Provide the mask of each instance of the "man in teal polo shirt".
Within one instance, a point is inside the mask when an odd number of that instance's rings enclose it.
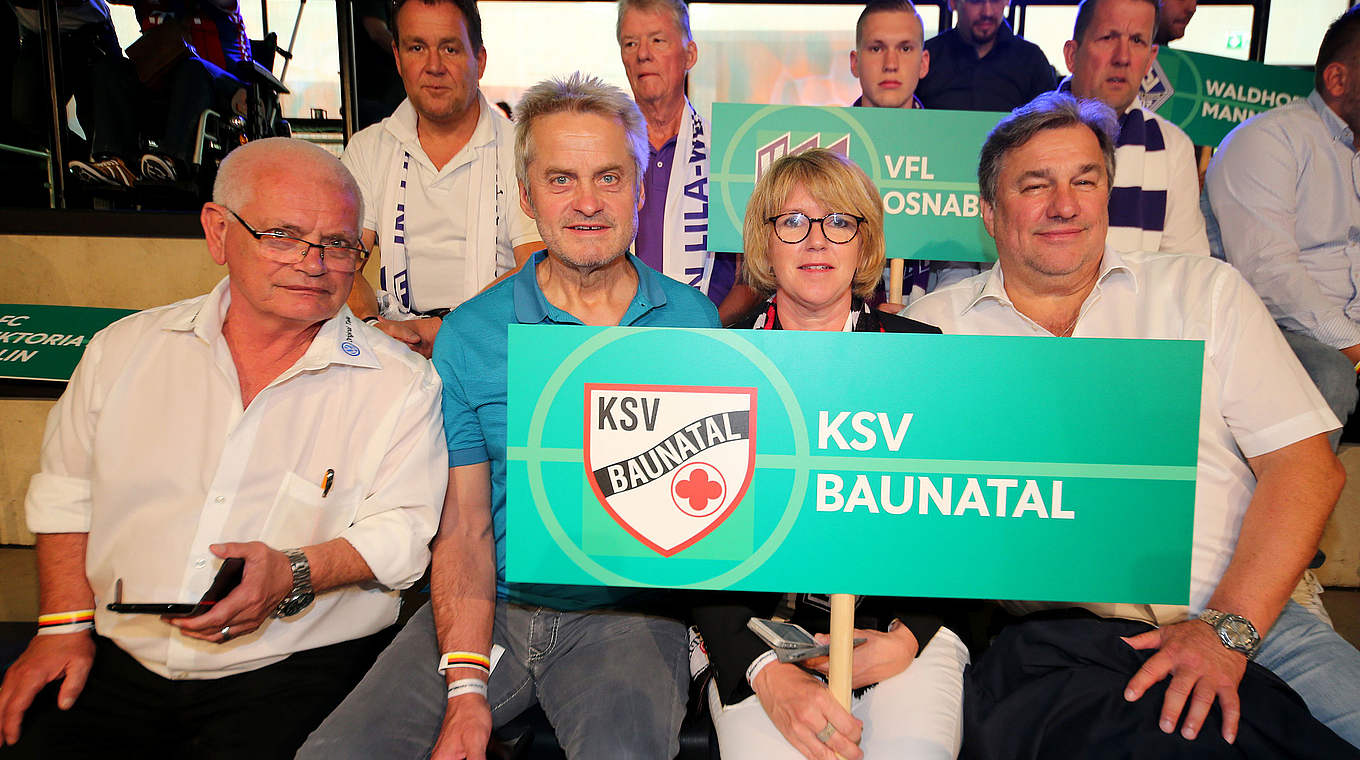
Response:
[[[643,196],[640,180],[648,153],[646,126],[636,106],[620,89],[578,74],[531,87],[517,108],[516,153],[521,208],[535,220],[546,246],[519,273],[466,302],[447,317],[435,343],[433,360],[444,382],[445,431],[449,453],[449,491],[433,549],[431,603],[416,614],[359,686],[310,739],[299,757],[422,757],[434,746],[433,757],[482,758],[491,730],[539,701],[569,758],[668,758],[676,755],[689,677],[685,626],[673,619],[644,613],[648,602],[631,590],[505,583],[504,576],[506,456],[507,325],[530,324],[719,327],[716,310],[701,292],[657,273],[629,253]]]

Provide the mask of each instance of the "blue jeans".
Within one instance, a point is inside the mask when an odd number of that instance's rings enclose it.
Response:
[[[537,702],[542,706],[568,758],[672,758],[679,752],[678,735],[687,697],[688,679],[687,632],[680,622],[666,618],[612,611],[565,612],[499,602],[496,607],[492,640],[506,650],[490,675],[488,699],[494,726],[501,726]],[[440,653],[429,603],[416,613],[345,701],[313,732],[296,757],[300,758],[427,758],[436,742],[447,702],[445,677],[436,671]]]
[[[1360,747],[1360,652],[1339,636],[1335,631],[1295,602],[1289,601],[1268,633],[1255,660],[1286,682],[1303,698],[1313,716],[1351,744]]]
[[[1344,426],[1360,398],[1356,370],[1348,358],[1337,349],[1302,334],[1282,330],[1283,336],[1333,412]],[[1338,429],[1328,435],[1334,451],[1339,444],[1342,430]]]

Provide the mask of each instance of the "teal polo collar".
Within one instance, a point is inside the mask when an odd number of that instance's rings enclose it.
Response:
[[[516,321],[521,324],[537,324],[548,322],[559,324],[582,324],[578,318],[548,302],[537,282],[536,268],[548,255],[546,249],[534,253],[513,279],[513,301]],[[621,322],[622,325],[630,325],[653,309],[665,306],[667,301],[662,281],[663,275],[648,266],[630,252],[627,257],[638,276],[638,288]]]

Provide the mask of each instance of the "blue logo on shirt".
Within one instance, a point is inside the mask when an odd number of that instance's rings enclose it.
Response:
[[[360,349],[354,344],[348,341],[341,344],[341,349],[347,354],[351,356],[358,356],[360,353]]]

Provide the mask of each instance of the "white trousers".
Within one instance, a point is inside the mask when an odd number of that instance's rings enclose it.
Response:
[[[907,670],[880,683],[853,702],[851,713],[865,723],[860,746],[868,760],[905,758],[951,760],[957,757],[962,739],[963,670],[969,661],[968,651],[957,635],[943,626]],[[785,739],[767,715],[755,694],[732,706],[722,706],[711,684],[707,695],[723,758],[771,760],[801,760],[802,755]]]

